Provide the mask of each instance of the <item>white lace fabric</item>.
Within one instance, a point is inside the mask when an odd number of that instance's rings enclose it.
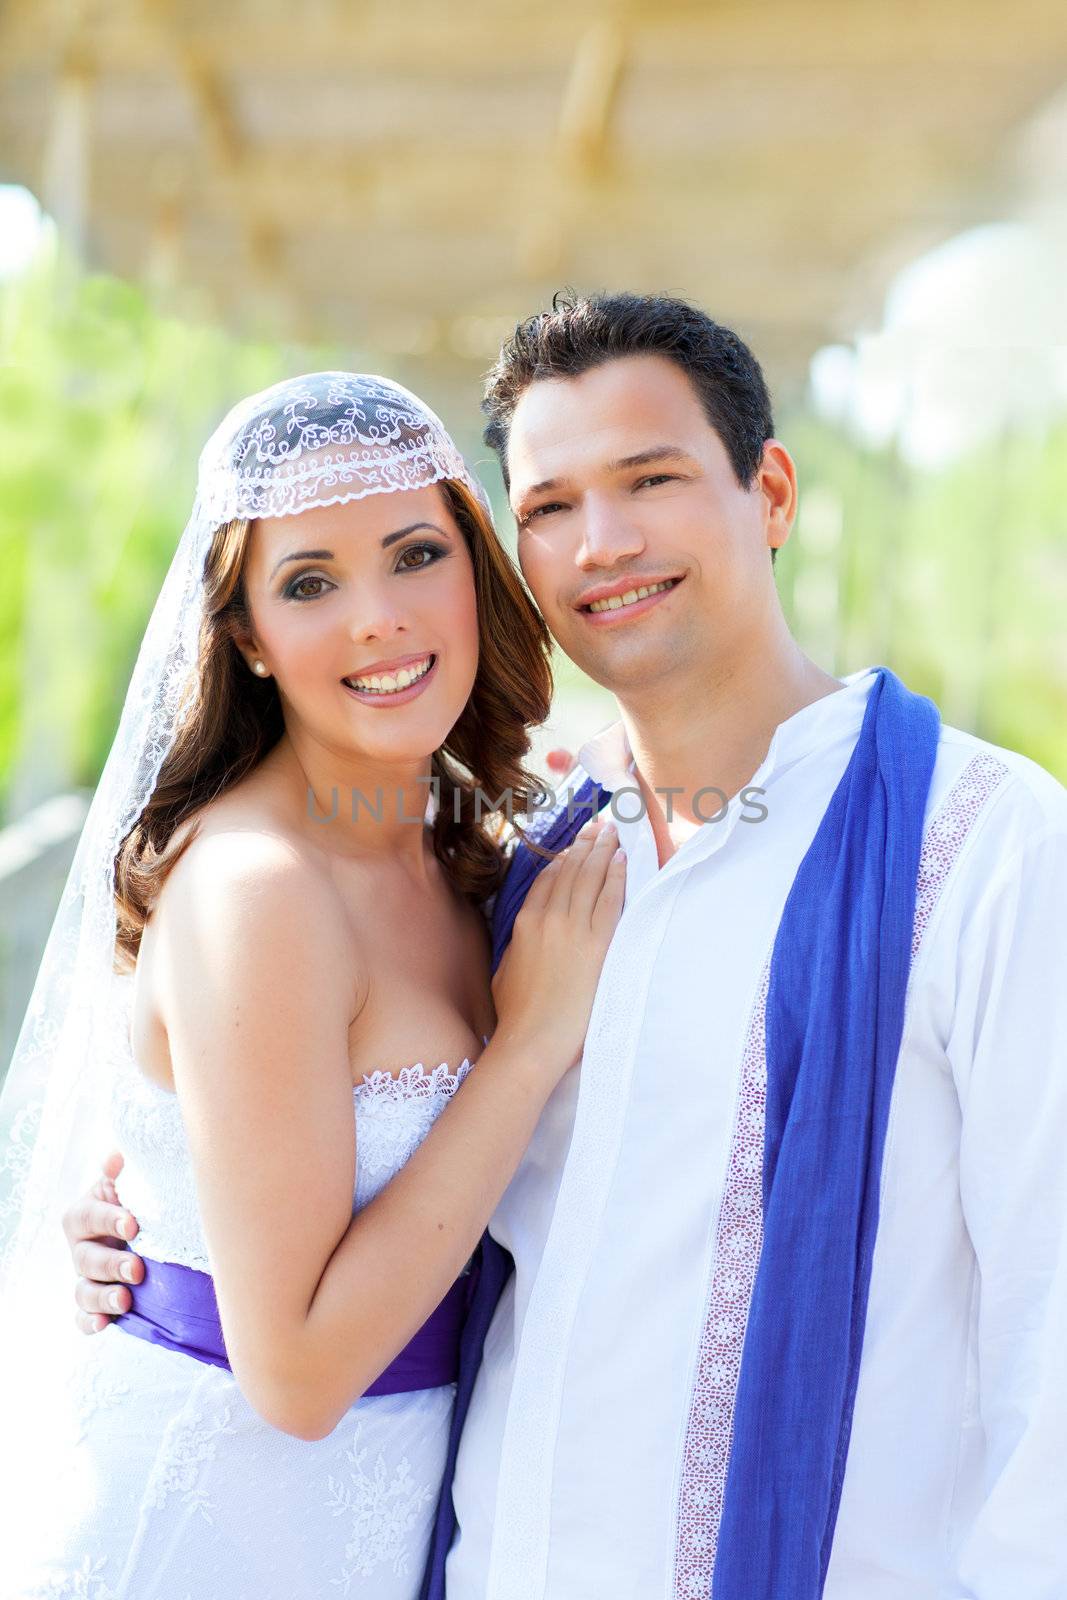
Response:
[[[283,382],[232,409],[202,456],[198,492],[203,512],[218,525],[233,516],[272,517],[292,514],[312,505],[329,505],[374,493],[416,489],[446,478],[462,480],[488,509],[485,493],[437,418],[410,392],[388,379],[342,372],[329,372]],[[234,485],[240,486],[236,511]]]

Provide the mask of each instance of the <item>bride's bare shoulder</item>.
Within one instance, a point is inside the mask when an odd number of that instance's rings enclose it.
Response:
[[[341,913],[336,890],[319,859],[297,827],[291,826],[267,790],[246,784],[216,798],[178,826],[171,842],[181,851],[164,885],[156,910],[166,913],[169,905],[206,910],[260,915],[272,911],[284,917],[291,908],[327,921]]]
[[[208,1007],[227,994],[255,995],[265,1005],[277,993],[294,989],[321,1010],[335,1007],[343,1019],[354,1015],[360,1003],[362,965],[352,923],[321,861],[262,794],[235,790],[200,808],[172,837],[183,849],[166,877],[149,919],[139,958],[144,999],[164,1022],[195,992]]]

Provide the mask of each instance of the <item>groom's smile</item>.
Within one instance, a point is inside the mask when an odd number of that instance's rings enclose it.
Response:
[[[641,581],[630,574],[613,584],[599,586],[592,599],[576,603],[575,609],[596,626],[613,626],[644,614],[684,581],[684,575],[659,580]]]

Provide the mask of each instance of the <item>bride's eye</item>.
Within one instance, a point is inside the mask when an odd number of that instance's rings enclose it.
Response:
[[[448,553],[443,548],[430,543],[422,543],[406,547],[398,559],[398,569],[405,571],[418,571],[433,564],[441,557]],[[420,553],[426,553],[430,559],[413,564],[406,564],[406,556]]]
[[[312,600],[319,597],[325,591],[321,589],[309,592],[305,589],[305,585],[314,584],[327,585],[329,581],[319,575],[305,574],[291,583],[285,591],[285,598],[300,601]]]

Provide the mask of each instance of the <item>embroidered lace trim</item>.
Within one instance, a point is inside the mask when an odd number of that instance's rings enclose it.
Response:
[[[722,1512],[744,1338],[762,1242],[762,1174],[767,1073],[765,1025],[770,966],[769,958],[761,975],[743,1056],[739,1100],[715,1242],[711,1279],[683,1451],[679,1496],[673,1600],[704,1600],[710,1594]],[[969,762],[926,829],[920,858],[912,951],[913,963],[944,887],[971,827],[1009,769],[989,752],[980,752]]]
[[[447,1062],[443,1062],[428,1073],[421,1062],[405,1068],[395,1075],[379,1070],[364,1076],[362,1082],[354,1086],[354,1093],[360,1101],[368,1098],[386,1098],[392,1100],[423,1099],[442,1094],[452,1095],[468,1074],[473,1064],[466,1057],[453,1074]]]

